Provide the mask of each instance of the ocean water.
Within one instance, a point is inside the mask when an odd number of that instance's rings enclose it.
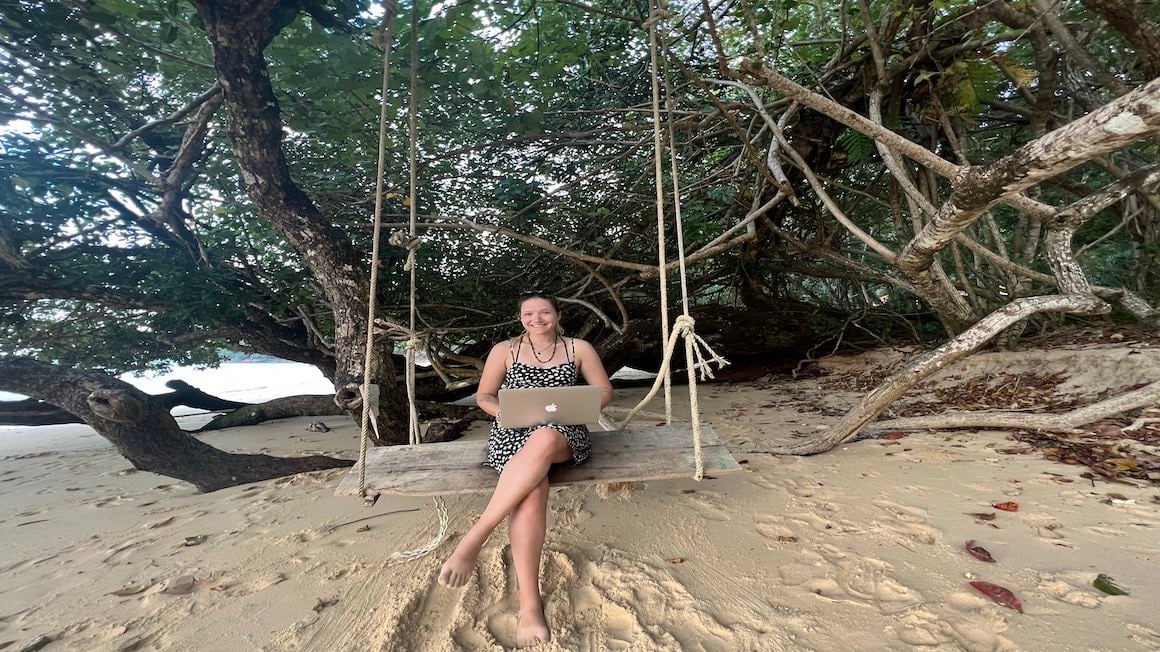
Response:
[[[227,362],[216,368],[176,367],[167,373],[142,375],[124,374],[119,378],[149,394],[158,394],[172,391],[164,385],[169,380],[181,380],[209,394],[225,399],[242,402],[257,403],[281,397],[302,394],[324,394],[333,393],[333,386],[316,367],[304,364],[284,361],[271,362]],[[0,392],[0,400],[17,400],[25,397],[17,394]],[[194,409],[178,407],[173,414],[186,414],[200,412]]]

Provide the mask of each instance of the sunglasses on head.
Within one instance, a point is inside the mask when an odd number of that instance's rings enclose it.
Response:
[[[519,293],[519,300],[522,301],[531,298],[539,298],[550,299],[554,298],[552,294],[544,290],[526,290]]]

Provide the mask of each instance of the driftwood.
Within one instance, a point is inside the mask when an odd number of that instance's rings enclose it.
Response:
[[[1010,411],[951,412],[939,415],[899,418],[873,423],[862,430],[860,435],[867,436],[889,431],[976,428],[1019,429],[1058,432],[1067,432],[1091,423],[1136,409],[1160,404],[1160,380],[1113,397],[1060,414],[1039,414]]]
[[[890,375],[877,387],[868,393],[832,427],[820,435],[804,442],[780,448],[778,452],[785,454],[809,455],[827,451],[856,437],[861,430],[880,415],[886,407],[920,382],[976,350],[1004,329],[1031,315],[1041,313],[1102,314],[1110,310],[1110,305],[1090,295],[1071,294],[1067,295],[1030,297],[1017,299],[983,319],[960,335],[937,348],[914,358],[906,366]]]
[[[326,394],[322,395],[302,395],[279,398],[260,404],[248,404],[231,412],[218,416],[194,432],[202,432],[227,428],[252,425],[271,420],[300,416],[320,416],[346,414],[343,410],[334,403],[334,395]]]
[[[489,420],[491,417],[477,407],[471,407],[441,404],[437,403],[422,403],[419,407],[419,417],[429,424],[421,439],[425,443],[447,442],[459,439],[470,425],[477,420]]]
[[[30,398],[18,401],[8,401],[0,402],[0,425],[35,426],[74,423],[83,423],[82,419],[65,410],[45,402]],[[165,385],[175,391],[152,396],[152,399],[169,409],[179,405],[214,411],[233,410],[250,404],[232,401],[210,395],[181,380],[170,380]]]

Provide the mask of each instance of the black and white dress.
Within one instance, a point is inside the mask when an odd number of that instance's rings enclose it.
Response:
[[[535,430],[548,426],[560,432],[567,440],[575,463],[580,464],[589,457],[591,445],[588,429],[583,425],[541,424],[525,428],[501,428],[497,420],[492,423],[488,444],[487,464],[501,473],[507,463],[523,446]],[[521,362],[517,359],[524,339],[520,337],[519,344],[512,351],[512,363],[505,376],[500,389],[556,387],[576,385],[578,369],[575,363],[575,338],[563,338],[567,362],[550,367],[540,367]]]

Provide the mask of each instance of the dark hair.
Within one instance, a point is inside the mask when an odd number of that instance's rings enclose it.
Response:
[[[555,296],[546,290],[535,289],[537,290],[526,290],[519,293],[518,298],[518,303],[520,306],[529,299],[536,298],[541,298],[547,300],[552,305],[553,309],[559,312],[559,305]]]

